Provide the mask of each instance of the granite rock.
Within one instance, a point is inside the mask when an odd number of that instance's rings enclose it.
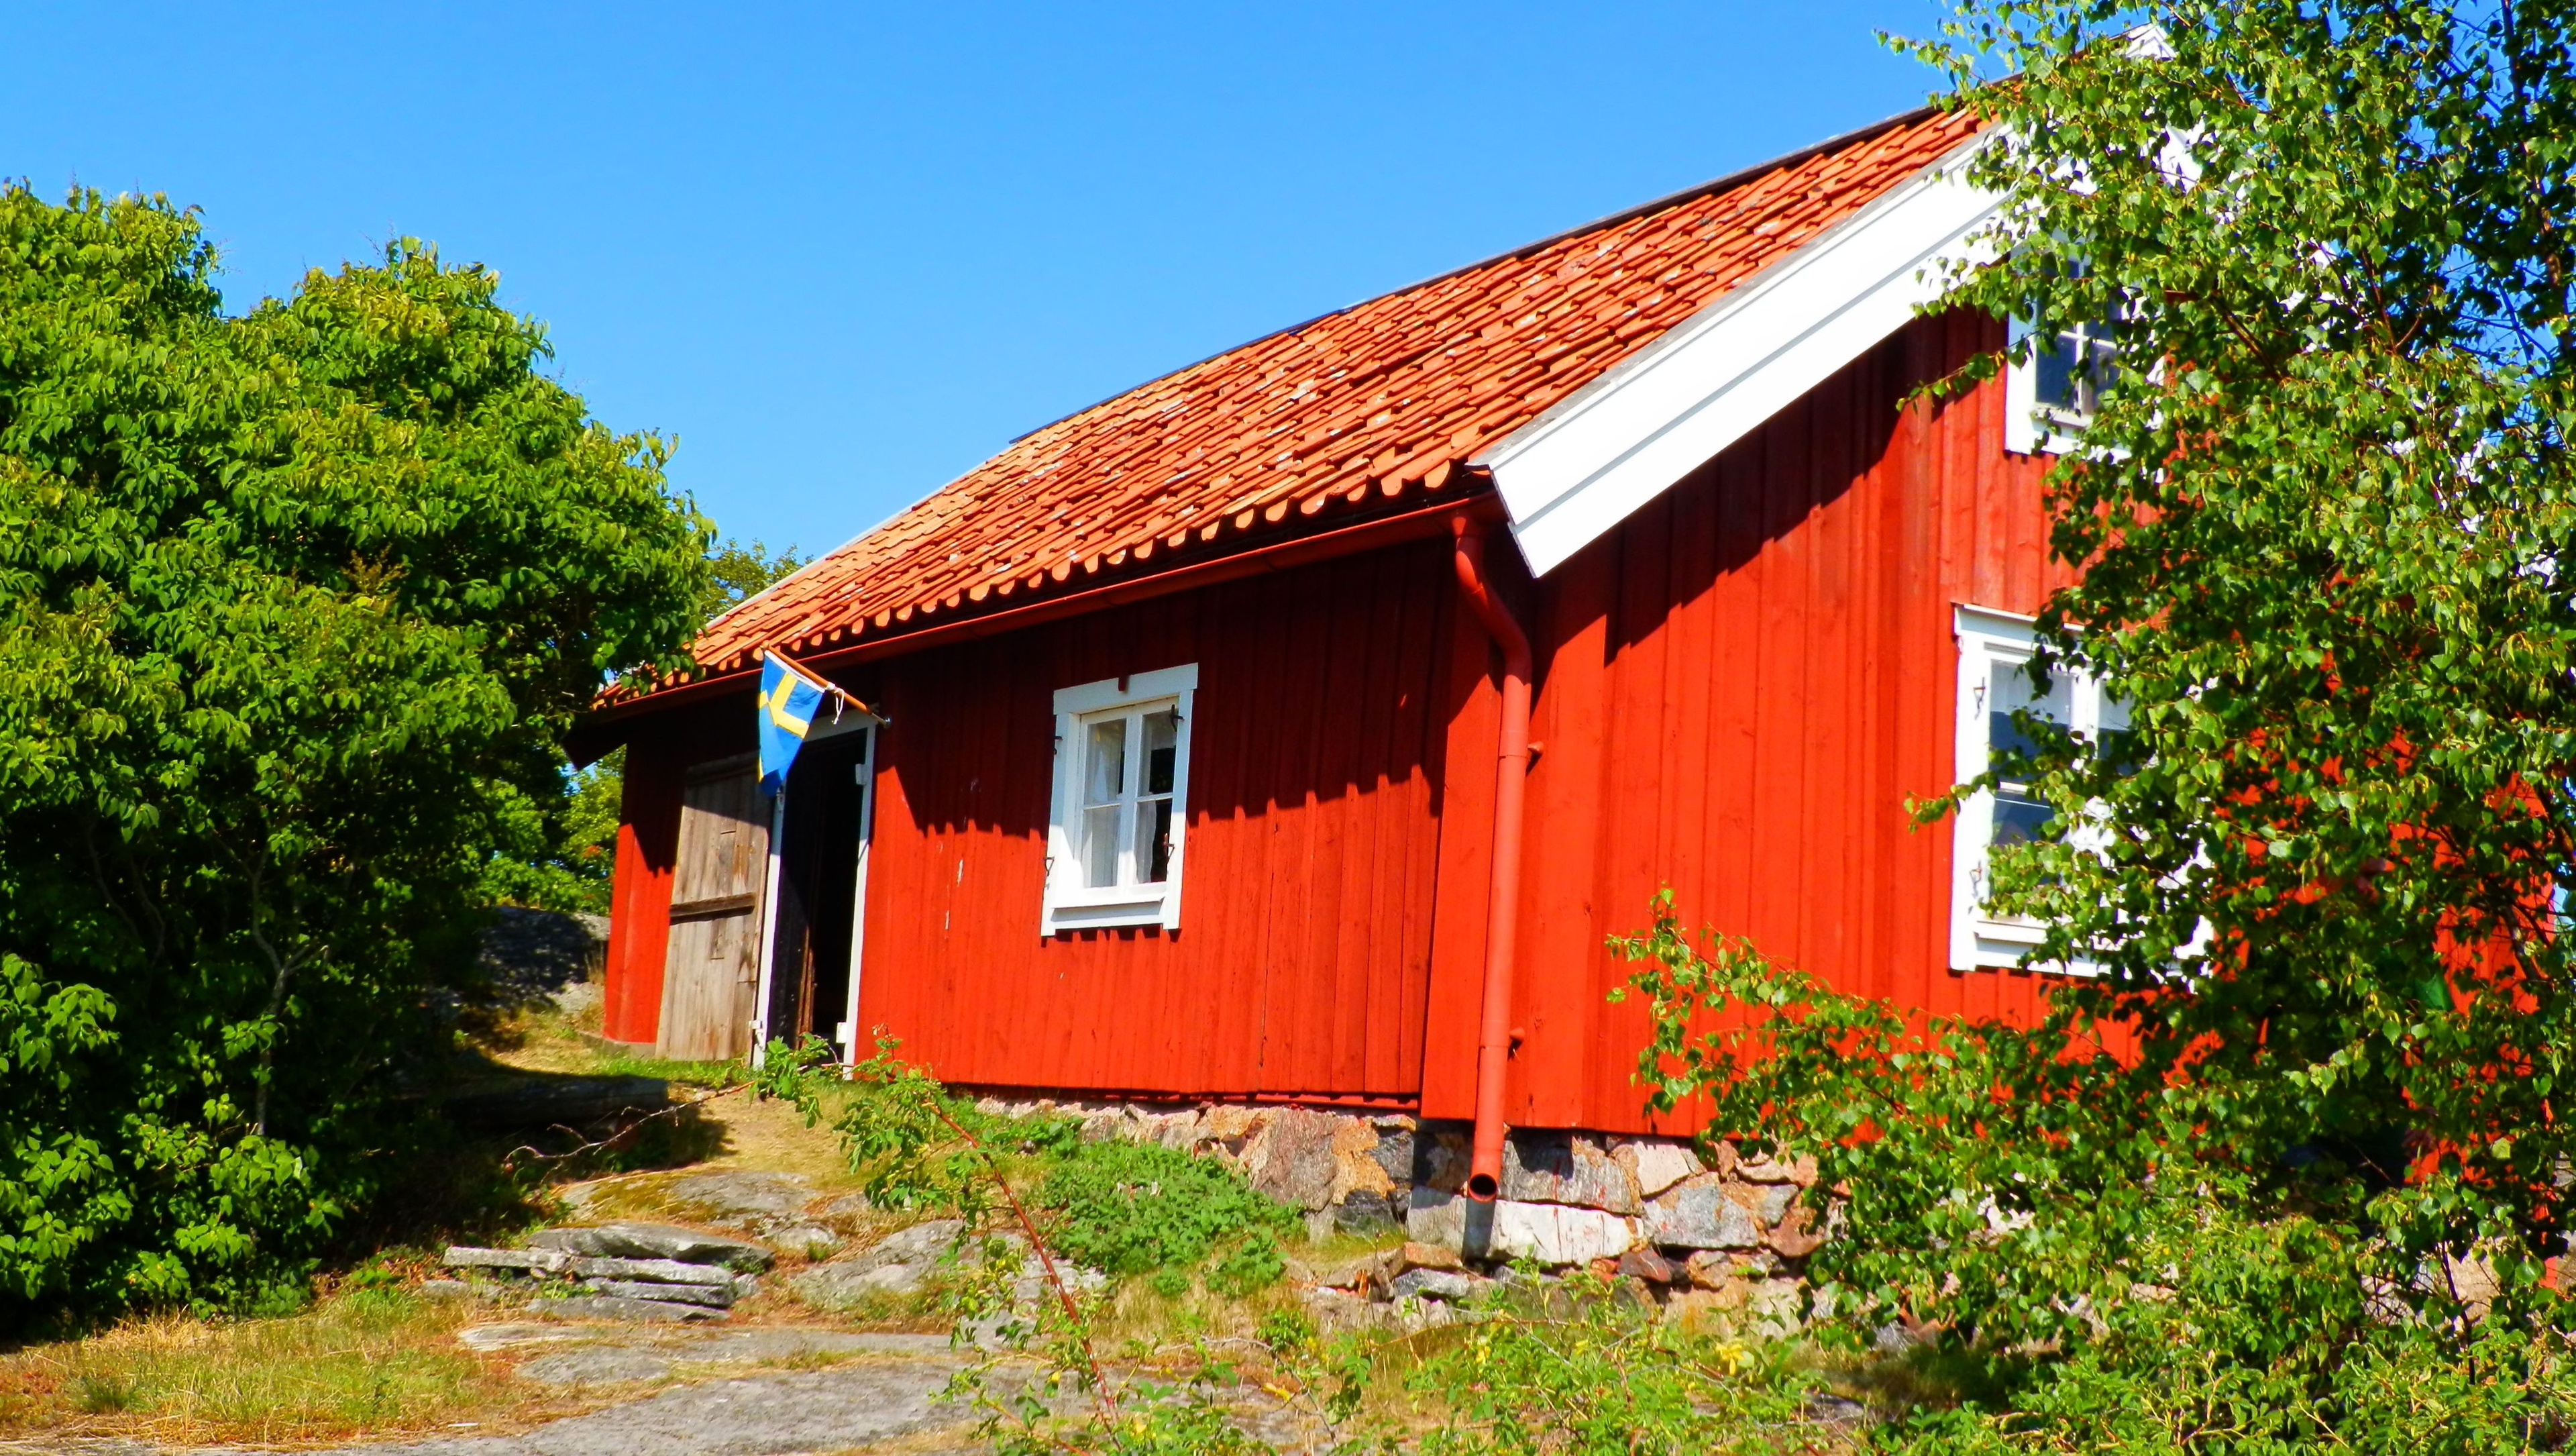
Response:
[[[1764,1232],[1748,1210],[1725,1194],[1723,1187],[1713,1182],[1687,1182],[1645,1206],[1644,1228],[1646,1240],[1660,1246],[1705,1249],[1753,1248],[1762,1242]]]
[[[573,1343],[593,1338],[590,1332],[555,1324],[517,1322],[466,1327],[456,1334],[456,1342],[463,1348],[480,1353],[538,1345]]]
[[[800,1223],[788,1227],[773,1229],[764,1235],[765,1240],[773,1249],[808,1259],[824,1259],[839,1248],[842,1239],[830,1230],[813,1224]]]
[[[1301,1210],[1320,1210],[1330,1205],[1338,1170],[1334,1142],[1346,1120],[1299,1108],[1280,1108],[1255,1143],[1246,1149],[1246,1170],[1256,1190]]]
[[[1405,1210],[1393,1193],[1380,1194],[1363,1193],[1351,1195],[1332,1209],[1334,1231],[1365,1238],[1378,1238],[1395,1231]]]
[[[1769,1233],[1768,1242],[1771,1249],[1783,1258],[1802,1259],[1814,1253],[1825,1241],[1826,1234],[1807,1207],[1800,1205],[1789,1209],[1787,1215]]]
[[[915,1292],[929,1279],[966,1229],[962,1220],[934,1218],[896,1231],[849,1257],[814,1266],[791,1277],[789,1283],[805,1301],[826,1308],[846,1307],[873,1295],[897,1295]]]
[[[1387,1176],[1390,1188],[1401,1189],[1410,1185],[1414,1176],[1416,1131],[1410,1119],[1389,1119],[1376,1124],[1377,1142],[1369,1150],[1369,1155]]]
[[[1655,1197],[1681,1181],[1704,1171],[1699,1159],[1689,1147],[1670,1143],[1631,1142],[1620,1146],[1613,1153],[1629,1170],[1636,1181],[1638,1194],[1644,1198]]]
[[[1506,1142],[1501,1197],[1515,1202],[1560,1204],[1632,1215],[1639,1210],[1638,1194],[1630,1174],[1594,1139],[1558,1130],[1514,1131]]]
[[[791,1174],[751,1171],[720,1171],[694,1175],[671,1182],[666,1191],[670,1198],[706,1209],[714,1222],[741,1226],[798,1216],[814,1195],[809,1181]]]
[[[1495,1201],[1490,1248],[1495,1257],[1526,1258],[1548,1267],[1560,1267],[1620,1256],[1632,1245],[1635,1236],[1626,1218],[1595,1208],[1499,1200]]]
[[[1730,1192],[1753,1214],[1757,1222],[1767,1228],[1780,1222],[1801,1191],[1797,1185],[1789,1183],[1761,1184],[1737,1184]]]
[[[667,1259],[683,1263],[720,1266],[740,1271],[762,1271],[774,1264],[775,1254],[759,1244],[672,1225],[632,1222],[622,1222],[603,1225],[543,1230],[527,1240],[531,1248],[595,1257]]]
[[[956,1244],[965,1231],[964,1221],[957,1219],[931,1219],[894,1231],[840,1262],[865,1267],[876,1267],[897,1263],[934,1263]]]
[[[929,1262],[898,1262],[863,1266],[853,1261],[837,1261],[818,1265],[789,1277],[788,1283],[802,1299],[821,1308],[838,1309],[857,1304],[872,1295],[905,1295],[919,1290],[935,1267]]]
[[[735,1295],[731,1286],[667,1284],[607,1279],[584,1279],[580,1286],[586,1293],[617,1298],[689,1304],[715,1308],[727,1308],[734,1302]]]
[[[1335,1204],[1344,1203],[1358,1195],[1382,1198],[1395,1192],[1397,1184],[1375,1153],[1381,1139],[1380,1131],[1365,1120],[1352,1117],[1339,1119],[1329,1145],[1334,1168],[1327,1200]]]
[[[1413,1269],[1396,1276],[1390,1285],[1390,1298],[1397,1300],[1421,1297],[1455,1301],[1476,1297],[1493,1288],[1497,1281],[1472,1274],[1428,1269]]]
[[[1411,1242],[1444,1248],[1471,1259],[1485,1259],[1491,1253],[1496,1204],[1480,1202],[1419,1185],[1412,1192],[1406,1216],[1406,1235]]]
[[[1455,1194],[1463,1189],[1472,1161],[1471,1130],[1466,1124],[1426,1124],[1417,1128],[1414,1139],[1414,1161],[1412,1175],[1408,1181],[1418,1190],[1428,1188],[1442,1194]]]
[[[689,1322],[726,1319],[727,1311],[693,1304],[599,1295],[577,1295],[539,1301],[530,1306],[533,1311],[570,1319],[599,1319],[644,1322]]]
[[[1656,1284],[1680,1283],[1684,1276],[1681,1270],[1649,1246],[1629,1249],[1618,1261],[1614,1272],[1617,1276],[1643,1279]]]
[[[539,1384],[561,1386],[634,1382],[658,1379],[670,1373],[674,1363],[671,1356],[657,1351],[614,1346],[578,1348],[533,1359],[518,1367],[516,1376]]]

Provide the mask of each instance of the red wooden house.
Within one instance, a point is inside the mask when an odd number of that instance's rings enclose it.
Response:
[[[1988,716],[2022,701],[2027,622],[2050,584],[2039,486],[2049,421],[2083,403],[2062,360],[1937,403],[1912,393],[2004,338],[1999,320],[1918,312],[1994,202],[1957,179],[1975,124],[1930,112],[1905,116],[1249,343],[1054,423],[708,627],[693,679],[606,705],[585,728],[586,752],[628,746],[606,1008],[608,1035],[682,1055],[740,1055],[754,1035],[888,1033],[950,1083],[1093,1096],[1309,1103],[1530,1127],[1649,1131],[1630,1072],[1645,1026],[1603,941],[1647,924],[1653,895],[1844,987],[1942,1010],[2013,1015],[2037,994],[2013,964],[2028,928],[1983,917],[1975,893],[1982,846],[2036,808],[2003,795],[1937,830],[1911,827],[1906,804],[1983,767]],[[782,651],[869,706],[817,724],[774,817],[749,777],[760,652]],[[2081,726],[2110,710],[2084,682],[2062,682],[2041,706]]]

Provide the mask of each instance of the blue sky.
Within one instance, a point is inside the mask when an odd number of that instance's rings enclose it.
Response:
[[[901,5],[675,7],[637,0],[618,6],[16,6],[10,22],[11,76],[0,92],[0,170],[55,196],[70,184],[164,194],[203,209],[235,308],[406,234],[500,269],[506,301],[549,324],[561,375],[607,424],[676,438],[672,477],[729,533],[817,551],[841,543],[1045,421],[1248,338],[1920,104],[1932,76],[1878,46],[1875,29],[1928,34],[1940,15],[1930,0],[1809,0],[1805,3]]]

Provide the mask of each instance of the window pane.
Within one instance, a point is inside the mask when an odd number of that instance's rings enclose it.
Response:
[[[2088,414],[2098,409],[2101,396],[2114,381],[2118,369],[2116,344],[2097,340],[2089,343],[2085,378],[2081,384],[2081,407]]]
[[[2027,842],[2039,838],[2044,827],[2053,817],[2053,809],[2046,804],[2022,797],[2000,794],[1995,799],[1992,843],[1999,845]]]
[[[1147,794],[1168,794],[1173,791],[1177,754],[1178,713],[1174,708],[1147,713],[1143,719],[1145,783],[1141,792]]]
[[[2041,745],[2036,738],[2024,732],[2011,713],[1997,712],[1989,715],[1989,766],[1994,770],[2018,778],[2017,766],[2040,751]]]
[[[1168,878],[1170,851],[1170,835],[1173,807],[1170,798],[1140,801],[1137,816],[1137,862],[1143,870],[1140,880],[1145,883],[1161,883]]]
[[[2034,367],[2034,396],[2039,405],[2064,410],[2075,410],[2081,405],[2076,392],[2076,366],[2083,343],[2074,336],[2058,335],[2035,350]]]
[[[1124,793],[1126,774],[1126,747],[1128,723],[1125,718],[1113,718],[1088,725],[1084,801],[1087,805],[1114,804]]]
[[[2034,696],[2028,669],[2021,664],[1997,664],[1990,677],[1988,736],[1990,769],[2015,782],[2025,778],[2028,771],[2020,766],[2049,745],[2044,739],[2044,724],[2065,725],[2072,719],[2073,683],[2065,674],[2051,674],[2044,695]],[[2014,720],[2016,712],[2040,721],[2028,730]]]
[[[1120,806],[1113,804],[1084,810],[1082,814],[1084,883],[1087,887],[1104,888],[1118,884],[1119,836]]]

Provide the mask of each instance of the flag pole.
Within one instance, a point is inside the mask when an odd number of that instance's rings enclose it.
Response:
[[[811,669],[774,647],[763,647],[762,656],[773,658],[836,699],[835,719],[843,706],[876,719],[882,724],[886,720],[863,702],[818,672]]]
[[[750,1064],[756,1071],[765,1065],[766,1046],[771,1038],[777,943],[778,895],[783,859],[783,837],[787,804],[787,785],[783,775],[773,802],[768,838],[755,991],[756,1000],[750,1027],[753,1043]],[[886,719],[823,675],[812,671],[773,646],[764,646],[760,653],[834,698],[836,723],[844,709],[854,710],[883,727]]]
[[[777,900],[782,859],[781,846],[786,806],[784,783],[775,797],[768,838],[755,1008],[751,1024],[753,1044],[750,1062],[755,1072],[764,1066],[766,1046],[769,1040],[774,975],[773,969],[778,911]]]

